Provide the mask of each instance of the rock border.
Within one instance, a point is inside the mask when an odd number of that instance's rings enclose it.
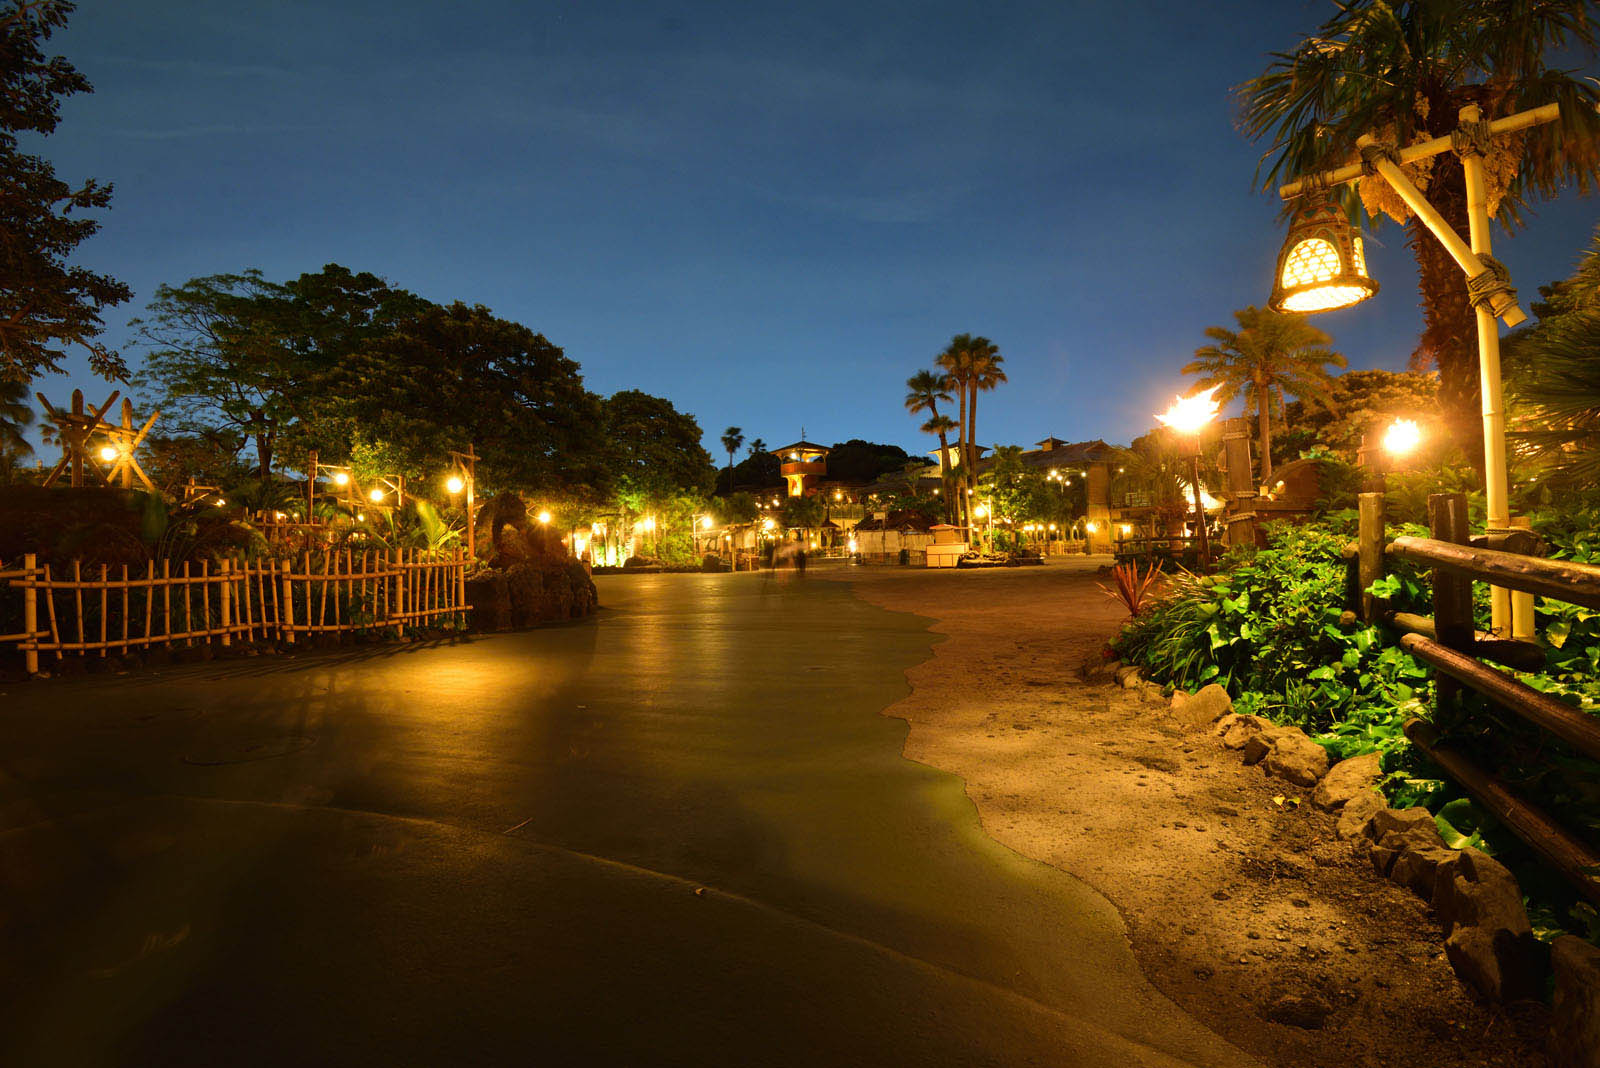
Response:
[[[1264,773],[1312,790],[1312,806],[1338,816],[1336,834],[1369,860],[1377,873],[1409,889],[1429,903],[1441,925],[1446,955],[1457,976],[1490,1001],[1505,1002],[1540,998],[1547,977],[1554,976],[1553,1021],[1547,1049],[1553,1068],[1593,1068],[1600,1065],[1600,948],[1569,934],[1547,946],[1534,937],[1518,882],[1504,865],[1475,848],[1447,848],[1432,814],[1425,808],[1391,809],[1375,785],[1382,777],[1378,754],[1371,753],[1330,764],[1326,751],[1301,730],[1233,711],[1231,697],[1215,683],[1193,693],[1168,690],[1146,679],[1139,667],[1106,660],[1084,664],[1085,681],[1111,683],[1139,693],[1148,703],[1165,703],[1173,717],[1189,730],[1209,730],[1230,750],[1241,752],[1243,766],[1261,766]]]

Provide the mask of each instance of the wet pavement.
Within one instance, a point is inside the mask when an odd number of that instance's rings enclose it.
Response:
[[[1161,997],[1140,977],[1113,907],[1073,878],[1008,851],[984,835],[959,779],[900,757],[905,725],[878,712],[907,692],[902,671],[929,655],[925,621],[868,607],[837,582],[742,574],[600,578],[603,614],[580,624],[431,647],[374,646],[312,656],[227,661],[164,672],[7,686],[0,708],[0,1065],[904,1064],[1227,1065],[1251,1062]]]

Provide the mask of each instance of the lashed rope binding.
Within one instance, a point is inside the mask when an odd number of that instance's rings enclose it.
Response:
[[[1469,301],[1476,308],[1481,307],[1498,314],[1495,306],[1498,302],[1503,306],[1516,304],[1517,291],[1511,284],[1509,271],[1500,261],[1485,253],[1479,253],[1478,257],[1486,267],[1484,271],[1467,279]],[[1507,299],[1503,301],[1498,299],[1503,293]]]

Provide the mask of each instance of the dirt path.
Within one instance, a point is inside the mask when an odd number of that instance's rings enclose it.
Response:
[[[911,723],[905,756],[962,775],[988,833],[1007,846],[1080,877],[1119,907],[1143,970],[1160,990],[1216,1031],[1269,1063],[1298,1066],[1541,1065],[1546,1014],[1537,1006],[1509,1011],[1479,1005],[1446,963],[1437,927],[1423,902],[1377,875],[1334,835],[1333,818],[1310,808],[1309,792],[1245,767],[1208,732],[1188,733],[1156,706],[1112,685],[1083,683],[1077,668],[1102,648],[1126,612],[1098,590],[1099,577],[1076,562],[1043,568],[961,573],[861,567],[848,572],[858,596],[877,606],[929,616],[949,639],[936,646],[934,658],[907,672],[914,693],[886,711]]]

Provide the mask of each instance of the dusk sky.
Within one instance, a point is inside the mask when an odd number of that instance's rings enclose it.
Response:
[[[77,261],[130,283],[136,299],[109,315],[114,344],[160,283],[254,267],[279,280],[334,262],[380,274],[433,300],[478,302],[542,332],[581,363],[589,388],[604,393],[634,387],[665,396],[700,420],[710,448],[728,423],[780,446],[801,432],[821,443],[859,437],[929,448],[901,406],[903,383],[959,331],[984,333],[1000,345],[1011,380],[981,406],[979,440],[1030,443],[1049,435],[1127,442],[1187,383],[1177,372],[1211,326],[1266,298],[1282,233],[1276,200],[1251,183],[1259,150],[1235,133],[1230,91],[1332,10],[1326,2],[678,4],[375,0],[82,0],[69,28],[48,43],[94,82],[96,93],[67,101],[61,130],[42,145],[64,179],[107,178],[117,189],[101,235],[80,247]],[[1355,367],[1403,368],[1419,327],[1415,268],[1397,226],[1369,237],[1369,262],[1384,291],[1358,308],[1317,318]],[[1600,215],[1596,201],[1569,193],[1496,248],[1525,294],[1570,270]],[[68,381],[47,376],[34,387],[59,396],[79,384],[96,399],[110,389],[81,370]]]

